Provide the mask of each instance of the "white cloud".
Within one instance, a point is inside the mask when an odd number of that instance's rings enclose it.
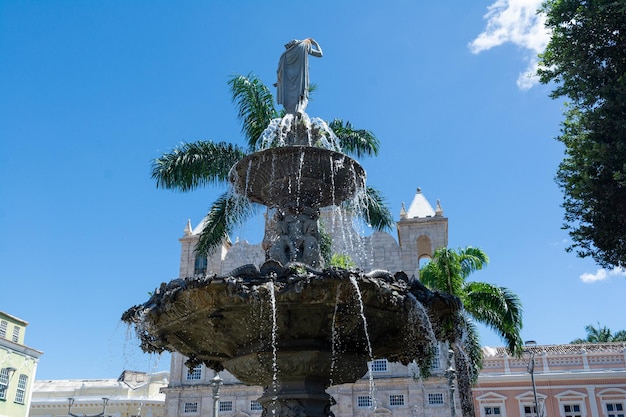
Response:
[[[594,274],[590,273],[585,273],[580,276],[581,281],[585,283],[591,283],[599,281],[603,281],[607,279],[611,276],[617,276],[626,277],[626,270],[621,268],[616,268],[608,271],[603,268],[599,268]]]
[[[527,67],[518,77],[517,84],[520,89],[527,89],[538,83],[538,79],[535,75],[538,63],[537,55],[545,49],[550,36],[549,32],[545,27],[545,15],[536,13],[543,0],[497,0],[488,9],[487,14],[483,17],[488,21],[485,30],[481,33],[469,45],[470,50],[476,54],[504,44],[509,43],[522,47],[525,51],[525,60],[529,62]]]

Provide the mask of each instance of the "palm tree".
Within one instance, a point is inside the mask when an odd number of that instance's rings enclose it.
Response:
[[[586,339],[579,338],[572,341],[571,344],[595,343],[599,343],[620,342],[626,341],[626,330],[621,330],[614,333],[606,326],[602,326],[598,323],[598,327],[597,328],[590,324],[586,325],[585,328],[587,335]]]
[[[439,323],[443,337],[455,352],[454,356],[462,408],[464,416],[474,416],[474,409],[471,397],[471,383],[475,382],[482,364],[482,354],[478,334],[474,322],[482,323],[498,332],[507,345],[508,350],[514,354],[521,354],[523,345],[520,334],[522,326],[522,311],[520,299],[509,289],[482,282],[467,282],[468,275],[485,267],[489,260],[486,254],[478,248],[469,247],[456,250],[445,248],[437,249],[432,260],[420,270],[420,279],[423,284],[431,289],[445,292],[459,298],[465,307],[455,315],[442,323]]]
[[[261,134],[274,118],[285,116],[276,110],[271,92],[254,74],[233,76],[228,82],[233,100],[238,110],[238,117],[242,123],[242,132],[246,142],[246,147],[224,142],[200,141],[189,143],[184,143],[152,162],[152,178],[156,180],[157,187],[187,192],[208,185],[227,185],[230,168],[244,157],[260,149]],[[234,227],[248,219],[259,207],[232,193],[224,192],[210,207],[196,250],[200,254],[208,254],[227,240]],[[344,152],[360,157],[377,155],[380,143],[370,131],[354,129],[349,122],[344,122],[339,118],[328,124],[335,133]],[[376,230],[388,229],[394,224],[393,218],[380,193],[372,187],[367,187],[363,203],[364,208],[361,214],[364,220]]]

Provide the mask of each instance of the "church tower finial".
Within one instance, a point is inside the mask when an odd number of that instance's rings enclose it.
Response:
[[[184,236],[188,236],[192,234],[193,230],[192,231],[191,223],[190,219],[188,219],[187,224],[184,230]]]
[[[435,212],[435,216],[438,217],[442,217],[444,213],[439,199],[437,199],[436,209]]]

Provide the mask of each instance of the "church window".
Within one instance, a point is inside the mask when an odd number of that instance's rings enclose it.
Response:
[[[433,348],[433,356],[431,362],[431,369],[434,370],[441,370],[441,366],[440,349],[438,345]]]
[[[368,395],[364,395],[366,396],[357,396],[357,407],[360,408],[368,408],[372,407],[372,397]]]
[[[202,365],[198,365],[193,368],[188,368],[186,376],[186,380],[190,381],[194,380],[201,380],[202,378]]]
[[[443,393],[429,393],[428,396],[428,404],[432,406],[435,405],[443,405],[444,403],[444,397]]]
[[[386,359],[377,359],[371,362],[371,371],[374,372],[387,372],[388,370],[388,363]]]
[[[220,399],[219,404],[219,411],[222,412],[228,412],[233,411],[233,401],[221,401]]]
[[[404,396],[405,395],[399,394],[395,395],[390,395],[389,398],[389,405],[392,406],[401,406],[405,405],[405,401]]]
[[[206,274],[208,264],[208,260],[206,256],[207,255],[196,255],[194,265],[194,275],[202,275]]]
[[[197,413],[198,411],[198,402],[186,402],[184,403],[183,412],[187,414],[192,413]]]

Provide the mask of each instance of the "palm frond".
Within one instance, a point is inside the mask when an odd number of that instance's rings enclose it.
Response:
[[[238,109],[238,117],[242,123],[242,132],[246,138],[249,150],[254,151],[258,146],[258,141],[262,133],[269,124],[272,119],[279,116],[274,105],[274,99],[268,87],[264,85],[258,77],[251,73],[246,76],[240,75],[233,76],[228,82],[231,92],[232,100],[236,105]]]
[[[396,224],[381,192],[374,187],[368,186],[365,191],[362,197],[363,200],[360,205],[362,211],[361,211],[360,215],[369,226],[379,231],[391,229]]]
[[[154,160],[152,164],[152,178],[156,180],[157,187],[182,191],[189,191],[205,185],[221,183],[225,183],[228,179],[228,174],[232,166],[246,155],[245,151],[238,146],[224,142],[215,143],[210,141],[200,141],[191,143],[184,143],[173,150]]]
[[[464,280],[472,273],[481,269],[489,263],[489,259],[485,253],[480,249],[469,246],[465,248],[458,251],[461,268],[461,273]]]
[[[230,234],[235,226],[247,220],[254,214],[257,207],[244,197],[236,194],[227,192],[221,195],[212,205],[204,221],[203,228],[195,249],[197,253],[208,255],[228,240]]]
[[[474,383],[478,377],[480,370],[482,367],[483,354],[478,329],[471,317],[466,311],[462,311],[458,318],[458,322],[462,327],[463,336],[460,339],[460,344],[465,354],[470,359],[469,364],[470,368],[469,370],[471,382]]]
[[[366,156],[375,156],[378,154],[380,144],[378,140],[371,131],[360,129],[354,129],[349,121],[344,123],[342,119],[334,119],[328,126],[330,127],[338,138],[341,146],[344,153],[354,155],[359,158]]]
[[[522,343],[520,332],[522,327],[522,307],[520,299],[509,289],[482,282],[470,282],[465,287],[464,307],[477,321],[482,323],[496,331],[506,343],[508,349],[511,353],[516,354],[521,353],[523,341]]]
[[[460,256],[452,249],[444,248],[440,248],[436,250],[432,260],[420,271],[420,279],[422,283],[431,289],[436,290],[443,291],[449,294],[459,297],[463,301],[462,289],[464,284],[464,279],[461,272]]]

